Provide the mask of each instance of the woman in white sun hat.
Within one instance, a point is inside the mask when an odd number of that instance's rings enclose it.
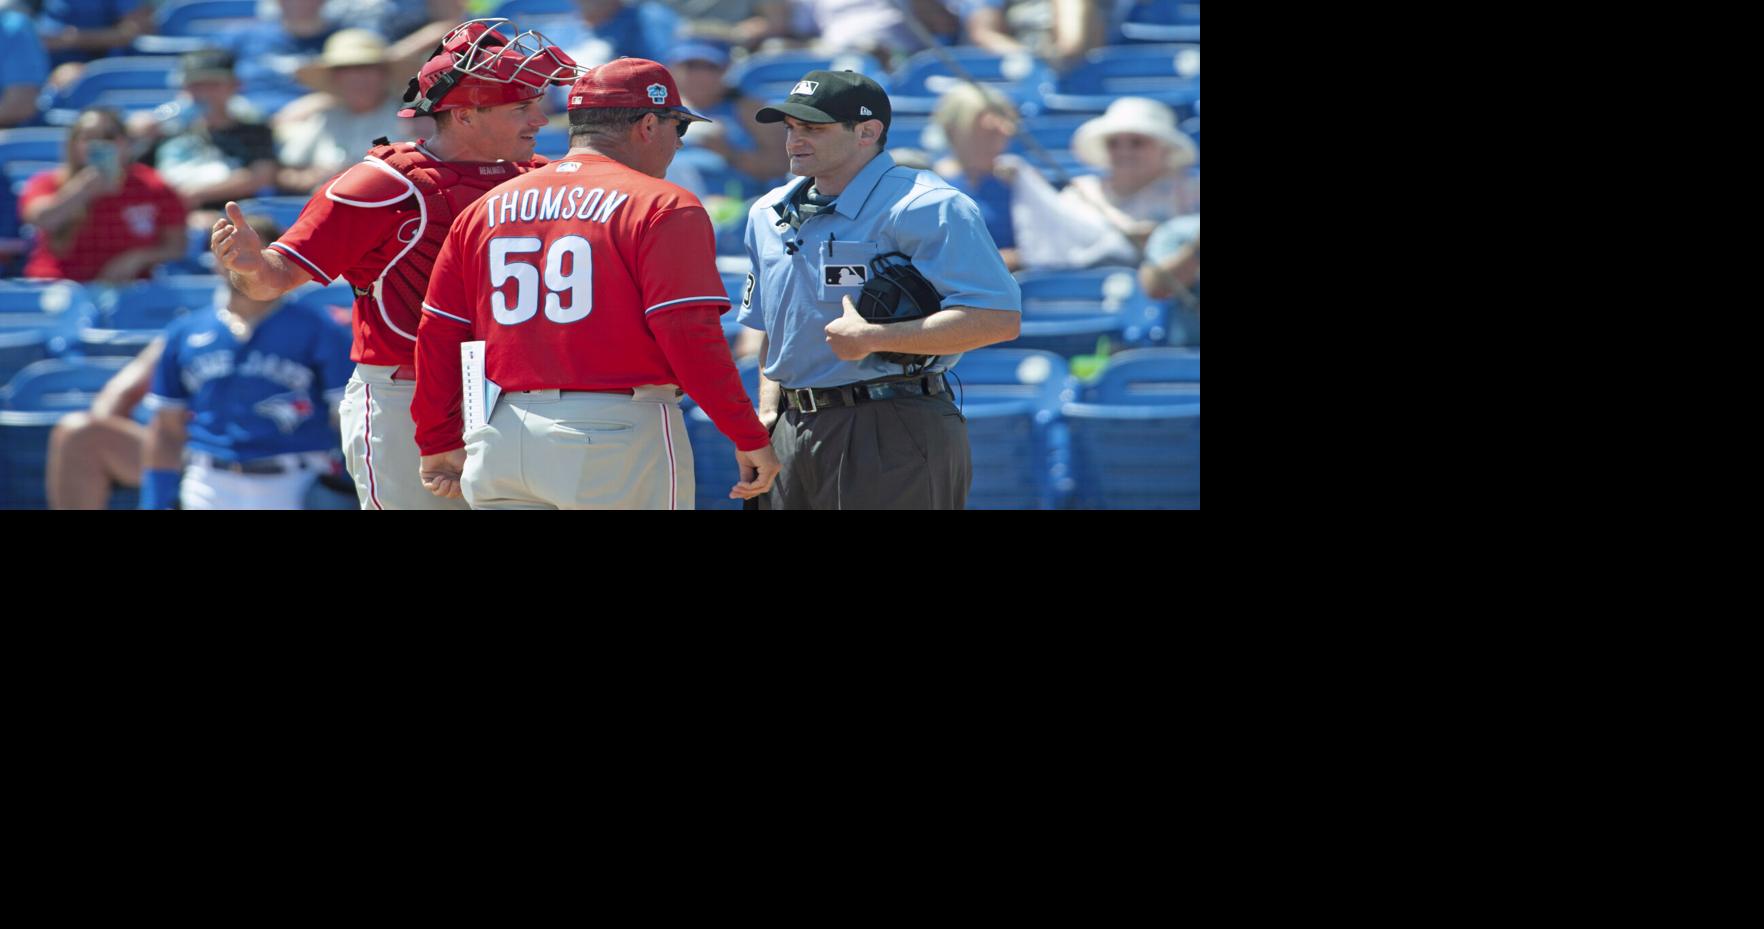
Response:
[[[404,107],[397,92],[407,80],[393,70],[385,39],[367,29],[343,29],[327,38],[321,57],[296,71],[300,82],[318,92],[292,102],[272,119],[282,167],[278,174],[278,186],[291,193],[307,194],[319,183],[361,159],[376,138],[386,135],[395,141],[432,135],[434,123],[427,117],[407,120],[396,115]]]
[[[1167,106],[1149,98],[1125,97],[1114,101],[1102,115],[1080,126],[1073,136],[1072,149],[1079,161],[1104,169],[1105,174],[1076,177],[1060,195],[1067,208],[1097,215],[1130,237],[1140,247],[1159,224],[1178,215],[1199,212],[1198,180],[1189,177],[1188,168],[1198,162],[1198,150],[1191,138],[1177,129],[1174,112]]]

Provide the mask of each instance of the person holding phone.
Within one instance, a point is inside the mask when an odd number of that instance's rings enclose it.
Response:
[[[186,210],[180,197],[151,168],[135,163],[129,138],[117,112],[93,107],[81,112],[70,129],[63,164],[29,178],[19,198],[20,219],[37,228],[36,245],[24,269],[26,276],[119,284],[149,276],[155,264],[179,258],[187,248]]]

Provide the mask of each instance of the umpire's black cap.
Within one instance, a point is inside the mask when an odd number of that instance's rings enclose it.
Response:
[[[756,121],[762,123],[780,122],[787,116],[814,123],[878,120],[887,128],[891,121],[891,107],[888,96],[878,83],[866,76],[848,70],[836,71],[816,70],[808,73],[795,86],[786,101],[760,109],[755,116]]]

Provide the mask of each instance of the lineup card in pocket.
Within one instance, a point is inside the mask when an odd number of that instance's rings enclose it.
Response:
[[[480,340],[461,343],[462,385],[463,390],[462,411],[464,422],[464,432],[468,433],[486,423],[500,389],[485,377],[485,342]]]

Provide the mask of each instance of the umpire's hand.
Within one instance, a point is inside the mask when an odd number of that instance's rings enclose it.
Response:
[[[742,480],[731,489],[730,499],[744,499],[756,497],[769,491],[781,465],[769,445],[750,451],[744,452],[737,450],[736,456]]]
[[[420,456],[419,474],[422,485],[436,496],[446,498],[462,498],[461,479],[467,455],[464,447],[452,451],[433,455]]]

